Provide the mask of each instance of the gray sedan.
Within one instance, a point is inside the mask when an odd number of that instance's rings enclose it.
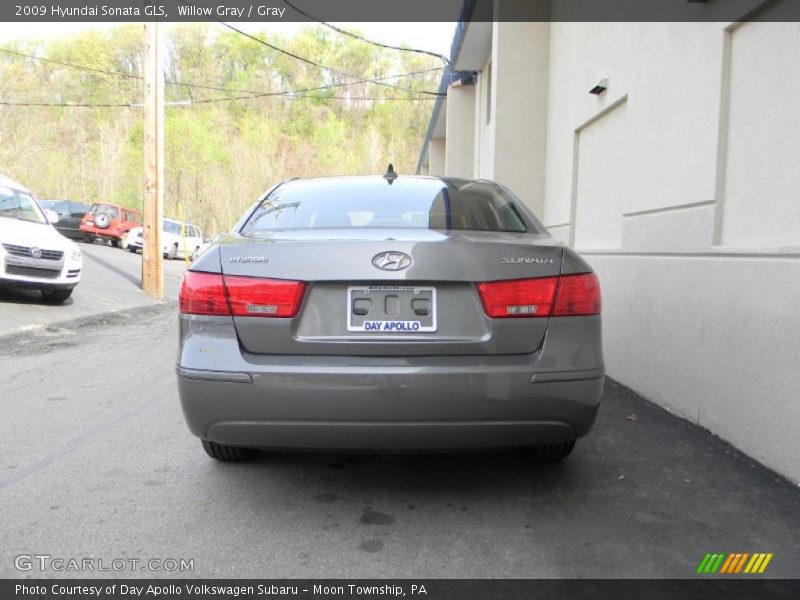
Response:
[[[252,449],[334,449],[364,451],[441,450],[527,447],[541,460],[563,460],[595,421],[603,385],[599,282],[589,266],[573,251],[551,237],[527,207],[507,189],[490,181],[429,177],[397,177],[393,172],[383,177],[343,177],[285,181],[269,190],[249,209],[231,233],[222,237],[185,272],[180,297],[180,348],[177,369],[180,398],[188,425],[211,457],[224,461],[241,460]]]

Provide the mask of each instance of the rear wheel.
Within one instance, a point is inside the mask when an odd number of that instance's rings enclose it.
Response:
[[[525,452],[530,458],[536,462],[556,462],[567,458],[571,453],[575,445],[575,440],[571,440],[566,442],[558,443],[542,444],[526,448]]]
[[[116,248],[119,247],[120,243],[120,240],[116,238],[112,238],[110,241],[111,245]]]
[[[62,303],[68,299],[71,295],[73,290],[71,289],[42,289],[41,293],[45,301],[51,303]]]
[[[212,458],[225,462],[237,462],[246,459],[250,454],[248,449],[218,443],[206,440],[201,440],[205,452]]]
[[[127,248],[130,252],[135,254],[137,252],[137,248],[134,246],[128,246],[128,248]]]

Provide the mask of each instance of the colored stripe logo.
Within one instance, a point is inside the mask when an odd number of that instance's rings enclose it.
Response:
[[[717,573],[724,574],[759,574],[764,573],[774,553],[707,553],[699,565],[696,572],[699,574],[713,574]]]

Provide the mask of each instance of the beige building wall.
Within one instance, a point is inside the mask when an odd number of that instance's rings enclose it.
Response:
[[[537,214],[541,214],[543,207],[547,117],[547,100],[549,37],[549,23],[500,23],[493,23],[491,55],[480,72],[475,90],[476,111],[473,119],[475,132],[473,177],[494,180],[510,188]]]
[[[440,176],[445,175],[446,171],[445,166],[445,161],[446,143],[444,139],[429,139],[428,154],[428,174],[435,176]]]
[[[510,188],[537,214],[541,214],[543,207],[547,119],[549,48],[549,23],[494,22],[493,27],[491,66],[492,92],[492,105],[484,107],[491,115],[494,144],[492,179]]]
[[[474,121],[475,105],[475,90],[473,86],[465,85],[455,85],[448,88],[446,122],[446,133],[445,172],[448,176],[455,177],[472,178],[474,165],[474,129],[472,125]]]
[[[604,345],[609,374],[661,406],[708,429],[789,478],[800,481],[800,204],[800,24],[775,22],[719,23],[553,23],[493,23],[491,46],[482,38],[487,55],[471,93],[471,112],[462,100],[467,89],[450,89],[446,149],[446,174],[495,179],[520,195],[554,235],[575,247],[597,270],[604,294]],[[597,96],[588,92],[600,80],[607,80],[607,91]]]
[[[550,33],[544,210],[539,214],[553,234],[574,245],[598,271],[604,293],[604,341],[609,374],[649,399],[723,437],[754,458],[800,482],[800,309],[800,101],[800,23],[742,23],[691,23],[606,24],[552,23]],[[587,91],[603,77],[608,77],[608,90],[598,98]]]

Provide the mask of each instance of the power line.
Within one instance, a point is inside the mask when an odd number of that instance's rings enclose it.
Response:
[[[279,95],[288,100],[305,99],[334,100],[367,101],[423,101],[436,100],[432,97],[388,97],[340,96],[332,96],[314,95],[295,92],[284,93]],[[264,94],[262,95],[214,98],[198,100],[193,101],[188,104],[201,104],[232,101],[249,100],[265,97],[276,97],[280,94]]]
[[[111,71],[82,65],[78,65],[70,63],[23,53],[6,48],[0,48],[0,52],[48,63],[55,64],[61,66],[92,72],[100,74],[141,80],[143,77],[138,75],[116,71]]]
[[[182,106],[191,106],[195,104],[202,104],[231,101],[250,100],[257,98],[281,98],[289,100],[310,99],[331,100],[368,101],[378,102],[385,101],[421,101],[434,99],[427,97],[422,98],[416,97],[376,97],[354,96],[326,96],[306,94],[294,92],[279,94],[262,94],[258,96],[243,96],[169,102],[165,103],[165,107]],[[38,102],[20,102],[0,101],[0,106],[27,107],[79,108],[142,108],[142,103],[76,103],[70,102],[60,103]]]
[[[32,55],[0,47],[0,52],[61,66],[109,76],[117,76],[131,79],[142,80],[143,76],[123,72],[106,70]],[[238,89],[171,80],[166,80],[165,83],[170,85],[232,93],[245,93],[252,94],[256,97],[267,95],[276,95],[291,94],[295,91],[268,92]],[[354,81],[329,84],[322,86],[300,90],[295,90],[299,92],[324,90],[335,87],[343,87],[363,83],[379,82],[391,79],[407,77],[443,70],[439,67],[377,78],[373,79],[362,79]],[[415,90],[415,94],[424,92]]]
[[[77,108],[131,108],[135,106],[130,103],[57,103],[35,102],[16,102],[0,101],[0,106],[34,107],[54,107]]]
[[[448,58],[440,54],[428,50],[397,46],[375,41],[350,31],[345,30],[318,18],[308,13],[297,7],[287,0],[282,1],[298,13],[331,29],[341,34],[352,38],[378,47],[427,55],[437,58],[443,61],[445,65],[449,66],[450,62]]]
[[[391,75],[373,79],[364,79],[348,82],[332,83],[314,87],[295,90],[287,90],[271,92],[256,91],[250,90],[241,90],[226,88],[212,88],[218,91],[224,91],[232,93],[245,93],[252,94],[253,98],[259,97],[272,96],[292,95],[298,93],[316,91],[320,91],[333,88],[344,87],[361,83],[366,83],[379,82],[397,78],[413,76],[443,70],[440,66],[436,68],[427,69],[395,75]],[[414,90],[413,93],[420,94],[424,92]],[[185,85],[177,81],[174,85]]]
[[[252,40],[278,52],[282,53],[295,59],[320,69],[325,70],[338,75],[352,79],[357,79],[354,75],[321,64],[281,48],[245,32],[224,21],[218,21],[224,26]],[[425,90],[416,90],[402,86],[386,83],[376,79],[365,79],[364,82],[373,83],[383,86],[409,92],[434,96],[438,97],[444,95],[437,92],[433,92]]]
[[[273,50],[320,69],[351,79],[358,79],[358,77],[340,70],[327,66],[284,49],[243,31],[232,25],[215,17],[213,18],[222,25],[247,38]],[[435,92],[424,90],[416,90],[402,86],[386,83],[377,79],[364,79],[363,82],[368,83],[374,83],[386,87],[398,89],[403,91],[428,95],[439,97],[446,95],[439,92]],[[185,0],[178,0],[187,5],[191,5]]]

